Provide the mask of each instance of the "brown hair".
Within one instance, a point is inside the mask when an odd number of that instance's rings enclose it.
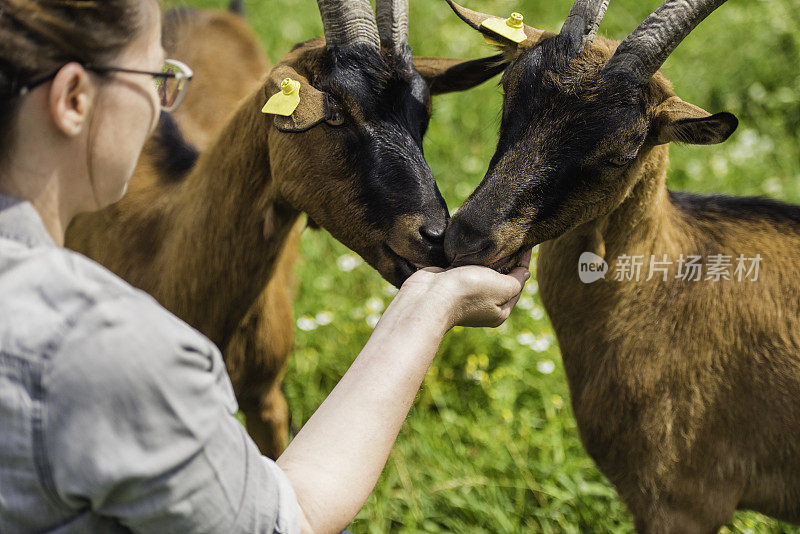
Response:
[[[56,72],[65,64],[73,61],[98,64],[111,59],[136,38],[145,23],[142,6],[144,2],[137,0],[0,0],[0,126],[0,163],[4,159],[11,137],[12,124],[19,106],[21,91],[31,83]]]

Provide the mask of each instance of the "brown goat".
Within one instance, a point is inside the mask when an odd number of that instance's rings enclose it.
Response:
[[[422,154],[422,139],[430,117],[430,94],[467,89],[502,71],[496,58],[468,61],[412,57],[407,42],[407,3],[379,1],[377,21],[367,0],[344,2],[319,0],[327,37],[300,44],[263,78],[267,66],[254,36],[241,19],[228,13],[181,10],[167,18],[165,43],[171,53],[194,65],[198,75],[183,108],[174,118],[164,115],[157,133],[146,147],[125,199],[101,212],[79,217],[68,230],[67,245],[97,260],[152,296],[224,349],[225,358],[250,432],[265,454],[276,457],[286,443],[286,405],[280,390],[280,377],[292,344],[291,275],[302,211],[361,256],[388,280],[398,285],[419,267],[444,264],[443,238],[449,214]],[[301,105],[289,117],[266,115],[261,110],[268,98],[280,91],[281,80],[288,77],[300,82]],[[203,149],[199,157],[181,133]]]
[[[578,0],[559,35],[526,27],[527,40],[518,45],[488,31],[481,25],[489,16],[452,5],[465,22],[503,43],[509,66],[503,77],[505,95],[499,145],[483,181],[452,219],[446,237],[447,256],[455,265],[474,262],[504,269],[522,251],[542,242],[536,267],[542,299],[558,337],[580,434],[587,451],[616,487],[633,514],[638,533],[710,533],[726,524],[736,508],[752,509],[787,521],[800,522],[800,270],[800,207],[766,199],[691,195],[667,190],[668,142],[708,144],[726,141],[738,124],[728,113],[712,115],[678,98],[658,69],[677,44],[724,0],[668,0],[621,44],[593,36],[609,2],[601,0]],[[611,264],[607,278],[580,280],[579,262],[601,274]],[[646,266],[640,279],[630,271],[635,258]],[[686,276],[690,262],[703,270]],[[746,270],[739,270],[738,257],[744,258]],[[600,257],[585,260],[586,251]]]
[[[174,118],[188,141],[202,151],[208,148],[240,101],[256,90],[270,68],[255,35],[242,17],[219,11],[178,9],[167,13],[164,26],[164,45],[169,55],[191,65],[195,74],[191,89]],[[303,224],[300,220],[287,238],[271,277],[224,349],[225,360],[249,432],[264,454],[276,459],[286,446],[288,437],[288,406],[281,390],[282,377],[293,346],[292,292],[295,282],[293,274]],[[230,12],[241,13],[241,2],[231,2]]]

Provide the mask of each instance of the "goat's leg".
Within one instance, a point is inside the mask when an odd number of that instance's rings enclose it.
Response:
[[[284,450],[288,437],[288,408],[281,392],[281,380],[293,344],[292,315],[288,297],[272,287],[271,283],[250,309],[225,350],[225,361],[233,383],[240,409],[245,416],[248,431],[264,455],[275,458]]]
[[[709,486],[697,483],[696,487],[705,487],[707,491],[678,493],[674,492],[670,495],[661,494],[645,496],[641,493],[639,499],[627,499],[629,508],[634,516],[636,532],[640,534],[715,534],[731,519],[736,507],[737,497],[732,488],[724,489],[708,490]],[[687,485],[680,489],[686,490]]]
[[[282,379],[274,381],[271,388],[264,394],[258,407],[248,407],[247,411],[242,410],[246,417],[248,432],[259,447],[263,454],[275,460],[283,451],[288,443],[288,405],[281,390]]]
[[[281,391],[281,382],[293,345],[293,334],[292,293],[294,286],[293,270],[304,223],[299,223],[292,231],[284,246],[272,276],[265,288],[250,308],[225,349],[225,361],[232,380],[240,408],[246,418],[248,432],[265,455],[275,459],[284,449],[288,440],[288,407]]]
[[[637,534],[716,534],[724,524],[707,518],[699,517],[692,513],[684,510],[676,509],[664,510],[659,513],[635,518],[635,526]]]

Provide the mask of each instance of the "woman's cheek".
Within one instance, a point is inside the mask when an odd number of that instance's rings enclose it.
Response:
[[[137,109],[133,106],[109,102],[111,113],[101,113],[98,118],[100,122],[94,132],[90,173],[96,199],[101,208],[120,200],[127,188],[127,184],[135,169],[144,144],[149,136],[153,117],[142,106]]]

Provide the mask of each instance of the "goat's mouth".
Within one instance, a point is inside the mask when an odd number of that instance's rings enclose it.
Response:
[[[529,267],[526,265],[521,265],[521,258],[528,249],[526,247],[522,247],[517,251],[496,261],[488,266],[489,267],[503,274],[508,274],[515,268],[520,266]]]
[[[384,245],[384,251],[385,253],[393,264],[394,271],[394,275],[391,279],[387,278],[391,283],[398,287],[408,278],[424,266],[416,264],[409,259],[398,254],[388,245]]]

